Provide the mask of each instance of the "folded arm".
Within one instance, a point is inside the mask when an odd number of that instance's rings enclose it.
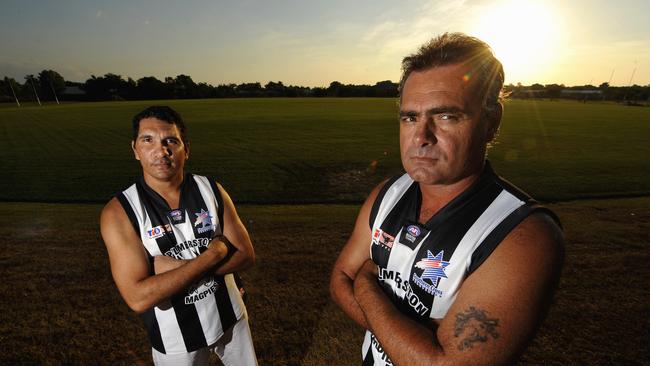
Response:
[[[513,230],[478,269],[466,279],[446,316],[434,324],[426,326],[415,322],[398,311],[385,295],[377,283],[376,266],[371,262],[366,262],[357,275],[354,284],[354,294],[369,327],[395,365],[494,364],[506,364],[513,361],[525,348],[534,335],[545,315],[558,280],[563,258],[563,244],[562,235],[556,224],[547,215],[535,214],[528,218]]]
[[[208,244],[208,249],[195,259],[188,261],[183,265],[162,274],[150,275],[150,266],[147,255],[140,239],[135,232],[124,210],[115,197],[106,205],[101,214],[100,223],[102,236],[108,252],[112,274],[119,291],[129,307],[137,312],[143,312],[192,284],[203,276],[225,257],[228,251],[223,242],[213,240]]]
[[[230,249],[228,254],[218,265],[214,270],[214,274],[219,275],[241,271],[251,267],[255,261],[255,255],[249,234],[240,219],[237,213],[234,205],[231,199],[222,186],[217,183],[217,186],[223,199],[224,207],[223,222],[221,226],[223,227],[223,234],[213,238],[214,242],[222,242]],[[180,260],[165,256],[156,256],[154,259],[154,268],[156,274],[163,273],[180,267],[188,263],[188,260]]]
[[[370,250],[371,230],[369,224],[369,217],[372,206],[384,182],[376,187],[371,193],[362,206],[356,221],[352,234],[343,248],[338,258],[333,267],[330,279],[330,293],[332,298],[346,314],[358,324],[366,329],[369,329],[366,319],[354,295],[353,285],[358,272],[364,264],[370,257]]]

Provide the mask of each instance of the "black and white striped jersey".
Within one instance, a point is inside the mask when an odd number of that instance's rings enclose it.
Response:
[[[116,196],[127,214],[151,259],[155,256],[164,255],[179,259],[193,259],[206,250],[211,239],[223,233],[223,201],[215,182],[205,177],[186,173],[181,187],[179,207],[172,210],[161,196],[147,185],[142,177],[136,183]],[[232,274],[224,276],[206,276],[182,292],[173,296],[168,300],[150,309],[141,315],[146,326],[152,346],[160,352],[168,354],[191,352],[212,344],[244,314],[245,310],[239,291]]]
[[[407,174],[395,177],[387,182],[378,195],[370,214],[371,239],[369,248],[371,258],[378,266],[378,279],[384,291],[399,310],[416,321],[426,324],[431,319],[442,319],[454,301],[458,291],[465,278],[477,268],[487,258],[510,231],[535,210],[545,210],[557,221],[554,214],[536,203],[533,199],[496,175],[486,161],[485,170],[474,184],[450,202],[425,223],[418,223],[421,201],[421,192],[418,183],[413,181]],[[392,365],[375,336],[367,330],[362,349],[364,365]]]

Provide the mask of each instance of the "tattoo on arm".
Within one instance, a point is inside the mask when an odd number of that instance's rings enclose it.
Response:
[[[483,343],[487,342],[490,336],[495,339],[499,337],[499,334],[496,330],[499,324],[499,319],[493,318],[488,318],[485,310],[476,308],[471,305],[467,311],[456,314],[456,319],[454,333],[454,337],[461,338],[458,349],[462,351],[468,349],[473,348],[474,343],[480,342]]]

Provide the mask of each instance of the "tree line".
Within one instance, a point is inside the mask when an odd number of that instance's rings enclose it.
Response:
[[[44,70],[36,75],[25,75],[23,83],[5,76],[0,82],[0,102],[15,102],[26,101],[42,103],[40,101],[57,102],[61,100],[88,101],[179,99],[258,97],[398,97],[398,84],[388,80],[369,85],[344,84],[337,81],[331,82],[328,87],[308,87],[283,84],[281,81],[271,81],[262,86],[259,82],[235,84],[221,84],[214,86],[204,82],[196,83],[190,76],[182,74],[175,77],[165,77],[163,81],[151,76],[143,77],[137,80],[110,73],[100,76],[92,76],[83,83],[67,81],[55,70]],[[511,98],[564,98],[584,100],[638,101],[645,102],[650,101],[650,85],[644,86],[613,87],[606,83],[602,83],[598,87],[591,85],[568,87],[562,84],[534,84],[530,86],[508,84],[503,88]]]

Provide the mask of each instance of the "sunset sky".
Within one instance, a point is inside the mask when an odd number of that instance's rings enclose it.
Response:
[[[650,84],[650,0],[501,1],[341,0],[319,1],[295,0],[191,1],[160,1],[142,0],[109,2],[93,0],[0,0],[0,77],[6,75],[22,82],[25,75],[48,69],[57,70],[66,80],[84,81],[92,75],[99,76],[109,72],[128,77],[190,75],[194,81],[212,84],[279,81],[289,84],[308,86],[327,86],[332,81],[360,84],[399,79],[401,59],[431,37],[446,31],[461,31],[481,38],[490,44],[504,64],[507,83],[563,83],[567,85],[599,84],[611,80],[611,85]]]

